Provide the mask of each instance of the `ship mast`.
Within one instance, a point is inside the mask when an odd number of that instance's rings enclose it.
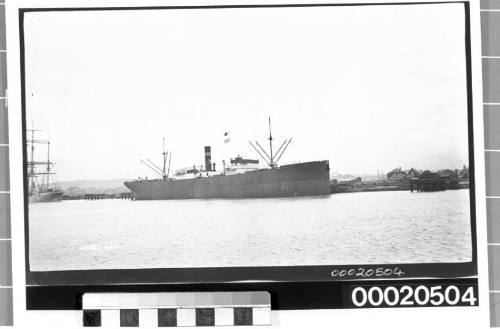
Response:
[[[47,140],[47,165],[46,170],[47,174],[46,177],[46,189],[50,188],[49,187],[49,186],[50,168],[50,142],[51,141]]]
[[[30,130],[31,134],[31,162],[29,163],[30,165],[30,186],[31,190],[34,190],[35,186],[35,177],[34,170],[35,166],[34,161],[34,135],[35,131],[34,126],[34,122],[32,122],[32,129]]]
[[[165,149],[165,138],[163,138],[163,150],[162,154],[163,158],[163,162],[162,169],[158,166],[152,161],[148,159],[142,160],[141,158],[140,161],[142,163],[150,169],[164,180],[166,180],[168,177],[170,169],[171,154],[172,152]],[[167,159],[169,163],[168,166],[168,170],[167,167]]]
[[[252,147],[263,160],[272,168],[278,167],[278,162],[281,158],[290,143],[292,139],[291,137],[288,141],[286,138],[279,148],[277,152],[273,154],[273,146],[272,144],[273,140],[271,128],[271,121],[270,116],[268,120],[269,126],[269,154],[265,151],[263,147],[256,140],[254,145],[250,140],[249,143]]]
[[[36,178],[40,175],[48,175],[41,180],[41,187],[45,189],[49,189],[50,181],[50,175],[54,174],[51,170],[54,163],[50,162],[50,140],[35,140],[35,132],[42,130],[34,129],[34,122],[32,122],[32,129],[27,129],[27,132],[31,132],[31,139],[27,140],[27,144],[30,144],[30,160],[26,162],[29,169],[28,175],[30,192],[32,193],[36,188],[37,182]],[[47,144],[47,161],[35,161],[35,144]],[[41,165],[46,165],[46,170],[41,172],[36,172],[36,167]]]
[[[270,164],[271,168],[275,167],[276,164],[275,164],[273,156],[272,141],[273,140],[271,132],[271,120],[269,116],[269,136],[270,154]]]
[[[167,178],[166,163],[168,154],[169,153],[165,151],[165,138],[163,138],[163,154],[162,152],[163,158],[163,166],[162,175],[163,179],[165,179]]]
[[[171,165],[171,161],[172,151],[170,151],[169,154],[169,161],[167,173],[167,177],[168,177],[170,170]]]

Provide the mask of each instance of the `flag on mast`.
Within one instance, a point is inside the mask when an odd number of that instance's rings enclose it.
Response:
[[[228,131],[227,130],[224,134],[224,143],[226,143],[230,142],[231,138],[230,140],[230,132]]]

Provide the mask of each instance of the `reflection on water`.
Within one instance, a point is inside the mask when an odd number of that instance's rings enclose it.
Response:
[[[471,244],[469,194],[468,189],[428,193],[411,193],[406,191],[336,194],[326,197],[314,197],[271,199],[133,201],[128,200],[70,201],[30,204],[30,270],[39,271],[85,269],[254,266],[357,264],[382,263],[459,262],[471,260]]]

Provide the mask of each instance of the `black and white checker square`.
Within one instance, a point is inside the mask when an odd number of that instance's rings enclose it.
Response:
[[[256,326],[271,325],[271,316],[270,297],[267,292],[202,292],[198,293],[89,293],[83,295],[82,323],[84,327],[195,327],[218,326]]]

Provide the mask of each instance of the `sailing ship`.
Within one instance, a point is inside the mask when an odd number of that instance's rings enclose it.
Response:
[[[170,176],[170,159],[168,169],[166,165],[168,154],[164,148],[163,155],[163,169],[149,160],[142,162],[158,175],[159,179],[141,179],[124,182],[125,187],[132,191],[136,200],[196,199],[227,198],[251,198],[284,197],[325,195],[330,194],[329,179],[329,160],[306,162],[279,166],[278,163],[291,141],[286,139],[281,145],[276,152],[273,152],[273,138],[271,132],[271,122],[269,117],[269,153],[257,142],[248,142],[266,164],[268,168],[260,168],[256,159],[245,159],[240,156],[230,159],[229,163],[222,161],[222,170],[215,171],[215,163],[211,163],[211,146],[204,146],[205,165],[198,168],[194,166],[186,169],[175,171],[173,177]]]
[[[30,133],[30,139],[27,138],[27,144],[26,146],[30,154],[27,163],[28,193],[28,200],[30,203],[35,202],[51,202],[60,201],[63,196],[63,191],[56,186],[52,181],[51,177],[56,173],[52,170],[55,163],[50,160],[50,141],[37,139],[35,137],[35,132],[42,131],[34,129],[34,124],[32,124],[32,129],[27,129],[27,134]],[[44,145],[46,148],[46,160],[38,161],[35,158],[35,145]]]

